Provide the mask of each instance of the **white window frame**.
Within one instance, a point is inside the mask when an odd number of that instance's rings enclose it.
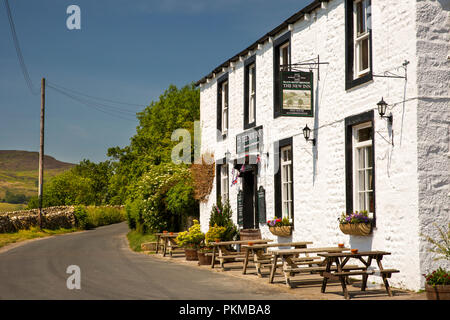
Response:
[[[222,133],[223,135],[227,133],[228,131],[228,117],[229,113],[228,110],[229,98],[227,93],[229,89],[228,83],[228,79],[220,84],[221,86],[221,96],[222,102],[221,100],[222,108]]]
[[[358,78],[370,72],[371,57],[370,56],[370,49],[371,45],[370,40],[370,22],[369,15],[371,15],[371,0],[355,0],[353,4],[353,14],[354,32],[353,36],[354,44],[354,78]],[[358,32],[358,12],[357,8],[359,3],[361,3],[363,11],[362,16],[364,23],[365,28],[363,32],[361,33]],[[367,69],[361,69],[363,50],[362,42],[367,40],[368,44],[367,49]]]
[[[256,70],[256,65],[257,64],[253,63],[248,67],[248,91],[249,89],[248,96],[249,99],[248,104],[248,123],[253,123],[255,120],[255,115],[256,93],[256,81],[252,81],[254,76],[253,71]]]
[[[287,42],[279,46],[279,56],[280,62],[279,60],[280,70],[287,71],[288,71],[289,68],[285,66],[288,65],[289,65],[290,57],[290,41],[287,41]],[[287,58],[286,56],[287,61],[284,61],[284,58],[283,51],[285,48],[287,51]]]
[[[225,202],[228,198],[229,200],[229,182],[228,169],[228,165],[224,164],[225,165],[221,165],[220,169],[221,179],[221,196],[222,202]]]
[[[358,150],[361,149],[366,150],[367,147],[371,147],[373,152],[373,128],[371,122],[366,122],[361,124],[353,126],[353,139],[352,143],[353,161],[353,208],[354,211],[358,211],[367,210],[369,217],[373,217],[374,212],[370,212],[370,207],[369,194],[372,193],[372,198],[374,199],[375,190],[371,190],[369,184],[369,179],[368,170],[371,170],[372,178],[372,184],[375,178],[374,175],[374,163],[372,163],[372,167],[367,166],[369,160],[366,151],[364,151],[364,163],[363,168],[359,168],[359,155]],[[359,130],[363,129],[372,127],[372,138],[368,140],[362,142],[358,142],[358,134]],[[360,183],[359,172],[364,170],[364,190],[360,190]],[[364,193],[364,204],[360,204],[360,197],[359,197],[361,193]]]
[[[280,148],[280,158],[281,180],[281,200],[282,218],[287,217],[292,223],[293,211],[293,192],[292,161],[292,146],[291,145]],[[290,152],[290,159],[285,160],[284,153],[289,150]]]

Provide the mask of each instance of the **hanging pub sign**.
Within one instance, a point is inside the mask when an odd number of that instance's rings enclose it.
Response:
[[[282,100],[281,103],[281,113],[284,115],[292,116],[313,117],[313,72],[291,71],[282,71],[280,74],[280,88],[281,92],[280,96]]]
[[[255,153],[260,152],[262,147],[263,141],[263,131],[262,126],[258,126],[260,127],[253,128],[241,133],[236,136],[236,153],[239,154],[246,153],[250,153],[254,152]]]

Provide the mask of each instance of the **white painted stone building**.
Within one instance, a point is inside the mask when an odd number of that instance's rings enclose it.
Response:
[[[234,221],[238,224],[238,190],[244,193],[244,228],[259,228],[263,237],[281,241],[313,241],[315,246],[331,246],[341,242],[361,250],[384,250],[393,253],[383,259],[384,266],[401,270],[389,280],[392,286],[416,290],[424,287],[423,274],[446,262],[434,262],[420,233],[438,237],[433,223],[445,227],[449,220],[450,185],[450,108],[449,104],[450,70],[450,0],[402,1],[373,0],[333,0],[329,1],[314,1],[241,52],[219,66],[197,83],[201,92],[201,153],[213,152],[217,165],[217,178],[207,202],[202,203],[200,220],[203,231],[207,231],[210,212],[219,195],[230,198]],[[312,71],[313,79],[311,117],[307,103],[290,109],[280,102],[279,70]],[[337,220],[342,212],[351,212],[367,208],[375,222],[370,236],[348,236],[341,233]],[[255,138],[257,149],[245,170],[237,184],[232,185],[232,174],[242,167],[241,161],[246,154],[244,141],[236,141],[255,128],[262,131]],[[293,218],[294,230],[290,238],[278,238],[270,233],[265,223],[258,223],[276,216]],[[260,220],[256,192],[261,186],[265,189],[265,215]],[[382,99],[388,103],[386,116],[392,114],[392,121],[379,115],[376,104]],[[306,141],[302,131],[306,124],[311,130],[311,141]],[[379,277],[369,277],[369,281],[380,281]],[[228,166],[220,164],[228,157]],[[284,171],[278,170],[279,163]]]

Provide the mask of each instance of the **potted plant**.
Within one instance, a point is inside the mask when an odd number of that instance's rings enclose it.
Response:
[[[426,280],[425,287],[427,299],[432,300],[450,300],[450,276],[449,271],[441,267],[435,270],[428,274],[423,274]],[[439,255],[433,260],[450,260],[450,224],[449,222],[447,232],[435,225],[440,233],[441,240],[437,241],[430,237],[422,235],[433,247],[428,250],[430,252],[436,253]]]
[[[282,219],[278,218],[271,220],[267,220],[267,224],[269,227],[269,231],[273,234],[280,237],[287,237],[291,235],[292,233],[292,224],[287,217],[286,217]]]
[[[368,215],[367,211],[364,210],[359,212],[357,211],[349,215],[343,212],[339,220],[339,226],[341,231],[345,234],[351,235],[366,236],[372,233],[372,222]]]
[[[212,255],[205,255],[208,253],[212,253],[212,247],[204,245],[205,246],[200,247],[197,252],[198,255],[199,265],[211,265],[212,259]]]
[[[193,220],[194,224],[188,231],[180,232],[177,237],[176,240],[179,246],[183,247],[185,251],[186,260],[191,261],[198,260],[198,256],[197,251],[200,245],[205,238],[205,236],[200,229],[200,225],[198,220]]]

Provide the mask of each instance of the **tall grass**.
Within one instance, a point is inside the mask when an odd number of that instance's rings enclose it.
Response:
[[[111,224],[118,223],[126,220],[126,216],[125,209],[123,208],[96,206],[77,206],[74,213],[77,221],[77,227],[81,229],[89,229]]]
[[[52,230],[46,229],[41,230],[37,227],[32,227],[27,230],[20,230],[16,232],[10,233],[0,233],[0,248],[8,244],[14,243],[26,240],[45,237],[77,231],[76,228],[67,229],[61,228],[56,230]]]

